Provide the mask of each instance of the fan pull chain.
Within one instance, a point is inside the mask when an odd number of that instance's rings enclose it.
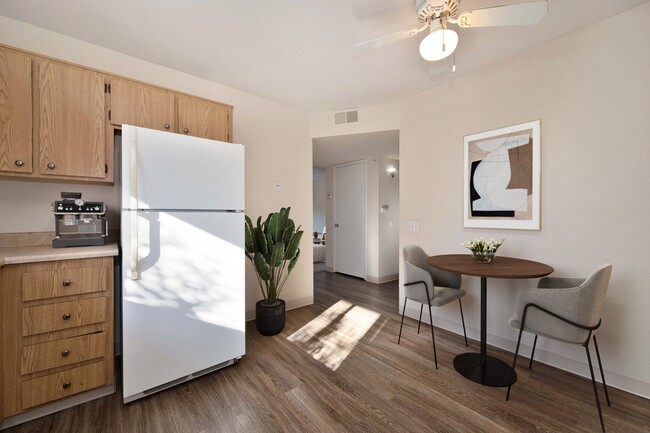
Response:
[[[445,27],[443,23],[442,18],[440,21],[442,28],[442,51],[444,52],[446,51],[445,42]]]

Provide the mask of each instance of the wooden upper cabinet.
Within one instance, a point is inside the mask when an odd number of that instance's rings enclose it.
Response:
[[[48,60],[39,60],[38,65],[38,79],[36,85],[37,97],[35,102],[36,108],[35,112],[37,125],[37,132],[35,137],[38,141],[39,153],[39,170],[42,175],[88,178],[102,180],[107,177],[108,168],[106,162],[105,96],[104,91],[105,81],[103,76],[96,72]]]
[[[178,109],[178,133],[199,137],[228,142],[232,141],[232,107],[198,98],[182,95],[177,95]]]
[[[29,56],[0,47],[0,172],[17,173],[32,173],[32,105],[31,60]]]
[[[111,92],[111,124],[116,125],[127,124],[166,131],[175,132],[175,126],[174,93],[165,90],[131,81],[114,78],[110,78]]]

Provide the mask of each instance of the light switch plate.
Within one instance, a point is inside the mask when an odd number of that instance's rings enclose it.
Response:
[[[280,191],[280,182],[278,181],[276,181],[274,185],[274,191]]]
[[[420,229],[419,224],[419,220],[410,220],[409,223],[409,231],[412,232],[419,232]]]

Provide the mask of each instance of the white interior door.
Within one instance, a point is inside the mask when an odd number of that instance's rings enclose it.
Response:
[[[335,187],[334,218],[334,271],[362,278],[366,278],[366,161],[359,162],[336,166],[334,179]]]

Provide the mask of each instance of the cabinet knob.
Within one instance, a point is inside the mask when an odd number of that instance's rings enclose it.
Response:
[[[189,134],[189,129],[188,128],[184,128],[183,132],[187,134],[188,132]]]
[[[47,166],[48,169],[53,169],[57,166],[53,163],[48,163]]]
[[[16,166],[20,167],[24,165],[24,161],[22,160],[16,160],[15,163]]]
[[[164,125],[165,129],[170,129],[170,125],[169,123],[165,123]]]
[[[70,388],[71,384],[71,382],[69,381],[65,381],[62,385],[63,388],[66,389]]]
[[[67,279],[64,279],[62,285],[63,283],[63,286],[67,287],[71,285],[71,281]]]
[[[63,351],[62,351],[61,355],[62,357],[66,357],[70,355],[70,351],[66,349]]]
[[[71,317],[72,316],[68,313],[64,313],[66,314],[63,314],[62,319],[65,320],[69,320]]]

